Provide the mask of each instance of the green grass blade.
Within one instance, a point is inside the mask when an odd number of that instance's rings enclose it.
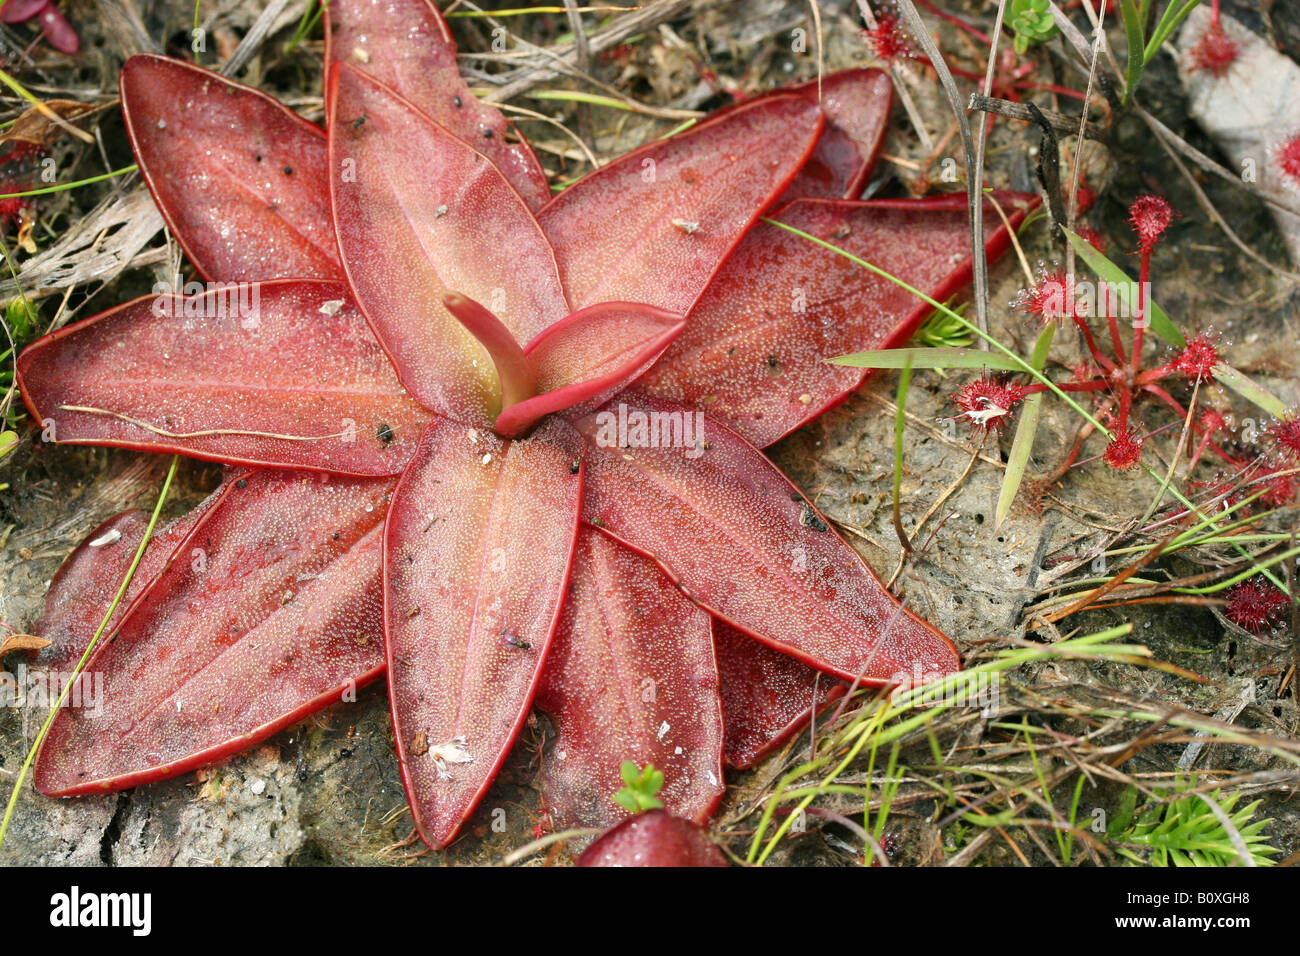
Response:
[[[987,368],[1009,371],[1022,371],[1022,363],[1002,355],[974,349],[935,347],[907,347],[898,349],[858,352],[827,359],[827,363],[851,367],[881,369],[900,369],[909,365],[914,368],[942,369],[947,368],[965,368],[974,369]]]
[[[530,93],[528,97],[537,100],[572,102],[604,106],[630,112],[631,108],[624,103],[611,97],[577,91],[553,90],[544,90]]]
[[[1128,51],[1123,100],[1126,104],[1130,99],[1140,80],[1146,61],[1144,23],[1140,13],[1133,0],[1120,0],[1120,11],[1126,35]]]
[[[1039,421],[1044,392],[1038,392],[1029,396],[1023,404],[1009,456],[995,512],[994,531],[998,529],[1009,512],[1025,474]],[[1044,327],[1035,344],[1031,359],[1031,365],[1040,372],[1044,369],[1048,353],[1054,334],[1055,326],[1050,323]]]
[[[1136,303],[1132,301],[1137,285],[1124,271],[1085,240],[1067,230],[1063,230],[1074,250],[1100,278],[1108,283],[1127,307],[1131,315]],[[1146,305],[1150,328],[1166,342],[1179,348],[1186,347],[1186,341],[1167,314],[1154,300],[1147,300]]]
[[[1286,407],[1283,402],[1239,370],[1220,362],[1213,369],[1215,380],[1234,391],[1268,413],[1276,417],[1282,417],[1286,412]]]
[[[76,681],[81,674],[96,648],[100,639],[110,620],[126,593],[152,536],[178,468],[179,456],[174,455],[148,524],[132,560],[114,597],[95,632],[36,736],[14,781],[13,789],[0,825],[0,847],[2,845],[27,774],[54,720],[66,702]]]
[[[911,379],[912,367],[911,362],[906,362],[901,369],[896,402],[896,416],[894,430],[894,454],[892,496],[893,520],[897,534],[904,551],[911,553],[911,544],[902,524],[901,515],[901,484],[903,468],[903,449],[906,420],[905,407]]]

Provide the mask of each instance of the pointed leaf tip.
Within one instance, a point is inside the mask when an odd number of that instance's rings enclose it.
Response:
[[[592,172],[565,190],[539,212],[539,219],[555,249],[568,296],[576,308],[610,300],[645,302],[675,312],[687,313],[725,258],[802,165],[822,128],[823,116],[816,104],[794,94],[777,94],[746,103],[671,138],[650,143]]]
[[[492,433],[439,419],[427,428],[414,462],[400,481],[389,512],[384,553],[384,591],[389,687],[399,764],[414,820],[423,839],[432,847],[446,846],[486,793],[525,720],[558,621],[576,538],[583,479],[581,441],[563,421],[552,417],[527,440],[504,441]]]
[[[783,744],[809,723],[814,712],[845,693],[845,686],[829,674],[821,673],[801,661],[773,649],[715,618],[713,631],[726,727],[725,758],[729,766],[744,770]]]
[[[660,361],[638,383],[639,390],[701,407],[757,444],[765,447],[842,401],[865,380],[867,372],[825,361],[840,355],[903,344],[933,308],[915,295],[831,250],[765,221],[759,223],[725,262],[692,311],[686,329]],[[771,218],[814,236],[879,267],[942,302],[968,283],[970,274],[969,231],[964,197],[918,200],[798,200],[771,214]],[[990,207],[985,218],[988,253],[992,260],[1010,247],[1009,232]],[[1014,227],[1037,198],[1003,193],[998,195]]]
[[[131,57],[120,72],[120,90],[127,131],[147,185],[178,242],[203,276],[216,281],[258,280],[279,277],[341,278],[329,202],[325,133],[264,93],[203,68],[166,57],[144,54]]]
[[[652,562],[588,527],[581,530],[572,583],[538,693],[537,706],[552,716],[558,733],[542,772],[542,794],[556,826],[609,826],[623,815],[611,801],[621,782],[631,790],[643,786],[641,767],[655,767],[645,774],[661,803],[677,816],[703,823],[723,796],[723,718],[709,615],[685,599]]]
[[[689,598],[738,629],[777,650],[844,679],[888,685],[914,673],[946,674],[959,668],[957,649],[945,636],[904,607],[883,586],[859,556],[773,464],[738,434],[689,407],[627,392],[617,404],[574,423],[588,444],[584,519],[637,552],[652,558]]]
[[[781,203],[798,198],[836,198],[855,199],[861,195],[888,125],[893,95],[892,82],[888,73],[878,69],[853,68],[826,75],[820,82],[812,80],[788,89],[811,101],[819,103],[826,117],[826,123],[811,155],[782,197]]]
[[[239,752],[378,676],[383,671],[380,560],[385,505],[394,481],[262,470],[225,484],[178,546],[185,559],[172,561],[122,618],[114,640],[101,642],[85,673],[94,701],[60,710],[40,752],[33,781],[44,794],[68,796],[116,790],[167,778]]]
[[[328,5],[326,71],[331,72],[344,62],[363,70],[404,97],[432,119],[491,159],[534,211],[551,199],[548,178],[527,141],[514,142],[506,134],[514,130],[498,109],[476,97],[460,75],[456,45],[441,14],[429,0],[334,0]]]

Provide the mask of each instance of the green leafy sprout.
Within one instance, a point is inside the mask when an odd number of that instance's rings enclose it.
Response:
[[[937,311],[923,324],[914,337],[916,344],[922,347],[939,348],[966,348],[973,344],[974,338],[965,323],[942,311]],[[957,315],[962,315],[965,303],[954,310]]]
[[[1120,845],[1116,850],[1131,865],[1166,867],[1221,867],[1243,865],[1243,851],[1257,867],[1273,866],[1272,857],[1281,851],[1267,843],[1267,836],[1262,832],[1272,819],[1253,820],[1261,800],[1238,807],[1241,794],[1224,796],[1217,790],[1209,794],[1187,792],[1191,784],[1179,780],[1171,791],[1156,791],[1161,801],[1175,794],[1186,794],[1155,805],[1136,816],[1137,789],[1129,788],[1121,798],[1119,811],[1108,826],[1108,835]]]
[[[619,769],[625,786],[613,795],[614,802],[631,813],[637,814],[650,810],[663,809],[663,802],[656,797],[664,783],[664,774],[649,763],[642,770],[633,761],[624,761]]]
[[[1055,36],[1058,31],[1053,19],[1048,0],[1011,0],[1009,26],[1014,32],[1014,47],[1016,52],[1023,55],[1031,45],[1044,42]]]

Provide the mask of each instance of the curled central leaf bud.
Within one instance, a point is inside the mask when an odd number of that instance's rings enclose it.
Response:
[[[449,292],[443,295],[443,305],[479,342],[489,354],[496,369],[501,388],[502,411],[537,394],[535,376],[522,348],[509,330],[496,315],[474,300],[457,292]]]

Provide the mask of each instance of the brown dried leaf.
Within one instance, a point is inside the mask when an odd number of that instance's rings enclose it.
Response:
[[[31,650],[31,651],[40,650],[50,645],[52,641],[36,635],[16,633],[7,636],[0,644],[0,656],[16,651]]]
[[[17,118],[9,130],[0,135],[0,142],[21,141],[44,147],[51,145],[68,129],[57,120],[66,122],[99,108],[95,105],[72,100],[53,99],[36,106],[32,106]]]

